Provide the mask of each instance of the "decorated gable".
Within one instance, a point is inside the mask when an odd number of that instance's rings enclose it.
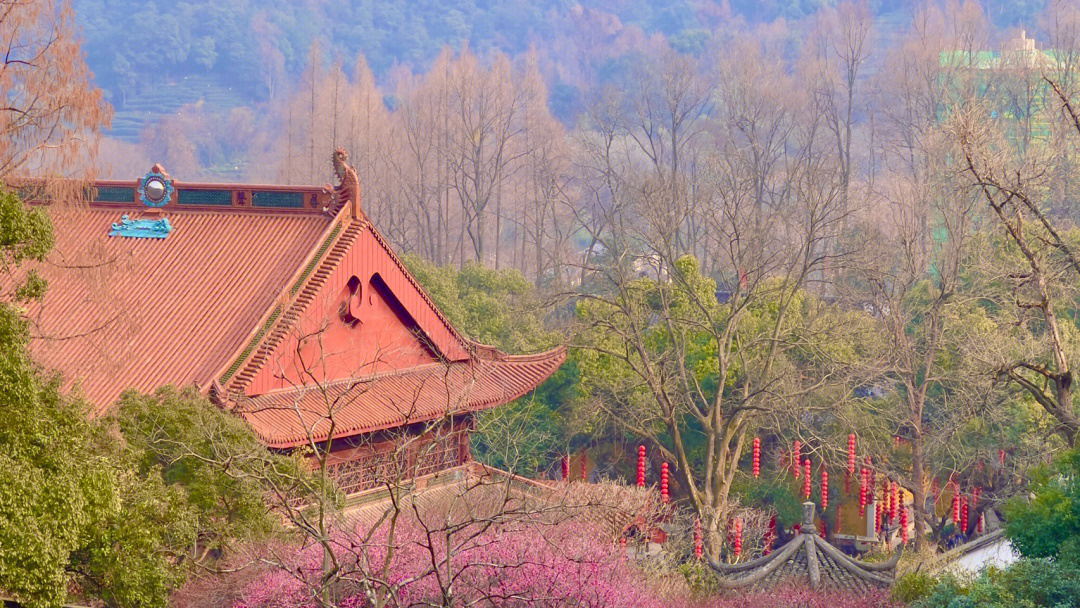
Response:
[[[315,383],[356,378],[397,371],[442,360],[460,360],[469,357],[460,340],[393,255],[389,252],[367,221],[332,269],[326,269],[327,278],[301,312],[244,391],[248,396]]]

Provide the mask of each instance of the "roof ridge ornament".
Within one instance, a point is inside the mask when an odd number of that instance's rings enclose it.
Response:
[[[802,502],[803,510],[803,520],[800,526],[800,533],[813,535],[817,533],[815,522],[816,514],[816,506],[814,502],[810,501]]]
[[[137,191],[141,202],[149,207],[157,208],[165,206],[170,200],[174,190],[172,178],[159,163],[155,163],[149,172],[141,178]]]
[[[324,192],[332,194],[335,203],[346,203],[350,205],[350,217],[357,220],[360,216],[361,193],[359,177],[352,165],[347,162],[348,156],[344,148],[336,148],[331,157],[333,171],[338,180],[338,186],[328,184],[323,188]]]
[[[139,238],[150,238],[163,239],[167,237],[173,228],[168,218],[152,219],[130,219],[129,215],[123,214],[120,222],[112,224],[109,236],[117,236]]]

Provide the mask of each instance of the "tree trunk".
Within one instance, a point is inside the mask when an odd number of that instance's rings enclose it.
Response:
[[[912,441],[912,486],[914,511],[915,539],[915,545],[916,551],[921,551],[924,546],[924,524],[927,520],[925,511],[927,501],[925,487],[923,440],[921,429],[921,425],[917,425]]]

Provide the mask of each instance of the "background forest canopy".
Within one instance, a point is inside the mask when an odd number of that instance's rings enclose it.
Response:
[[[687,131],[686,149],[626,152],[628,161],[679,164],[700,175],[699,137],[719,115],[723,79],[780,61],[779,81],[753,95],[794,95],[802,103],[832,97],[831,129],[843,129],[838,140],[848,181],[881,171],[872,127],[882,119],[874,100],[904,55],[933,53],[910,47],[914,38],[932,36],[939,50],[977,44],[975,51],[996,50],[1018,35],[1021,22],[1045,46],[1050,17],[1046,2],[932,2],[917,10],[906,2],[873,1],[839,6],[829,2],[736,2],[516,3],[435,5],[284,3],[135,3],[79,0],[73,3],[84,34],[87,62],[114,109],[112,126],[98,156],[99,177],[131,178],[159,161],[179,180],[322,183],[327,179],[326,151],[341,145],[349,151],[364,183],[366,209],[396,246],[442,263],[478,260],[491,267],[515,267],[538,282],[558,276],[591,245],[577,215],[597,202],[582,172],[582,154],[607,117],[626,122],[644,109],[654,137],[669,128],[647,100],[660,101],[666,66],[682,66],[691,93],[702,97],[676,128]],[[867,27],[857,49],[839,49],[839,38],[852,23]],[[615,125],[621,138],[636,136],[624,125]]]

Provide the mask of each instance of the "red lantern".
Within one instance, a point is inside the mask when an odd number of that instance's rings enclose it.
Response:
[[[890,520],[895,522],[897,518],[900,500],[899,490],[899,486],[898,482],[894,482],[890,485],[892,490],[889,498],[890,506]]]
[[[703,555],[703,537],[700,517],[695,519],[694,536],[694,550],[695,558],[701,560]]]
[[[954,487],[953,489],[952,512],[952,518],[954,525],[959,525],[960,521],[960,500],[958,488]]]
[[[967,535],[969,516],[969,505],[967,496],[963,496],[961,499],[961,522],[962,534]]]
[[[828,504],[828,474],[823,466],[821,476],[821,507],[822,511],[827,510]]]
[[[804,487],[805,498],[809,500],[811,493],[811,464],[809,459],[806,459],[804,463],[804,470],[805,474]]]
[[[848,438],[848,476],[854,476],[856,465],[856,435],[852,433]]]
[[[758,478],[760,474],[760,460],[761,442],[759,437],[755,437],[753,441],[753,477]]]
[[[580,466],[581,474],[581,478],[582,482],[587,481],[587,457],[585,453],[582,453],[581,468]]]
[[[793,445],[792,460],[794,473],[794,477],[798,480],[800,473],[800,469],[799,465],[801,454],[801,445],[800,441],[796,440]]]
[[[734,522],[735,533],[734,538],[734,554],[737,559],[740,556],[742,548],[742,525],[741,518],[736,518]]]
[[[882,529],[883,519],[883,504],[880,502],[876,503],[875,516],[875,527],[876,533],[880,534]]]
[[[859,518],[865,517],[865,508],[867,496],[867,488],[868,472],[866,468],[861,469],[859,493]]]
[[[666,504],[669,500],[669,468],[668,463],[664,462],[661,469],[661,493],[662,501]]]
[[[980,513],[977,525],[977,532],[981,535],[984,531],[984,514]]]
[[[570,465],[569,460],[569,456],[564,456],[562,460],[562,478],[564,481],[568,478],[569,474]]]
[[[901,508],[900,513],[900,517],[901,535],[903,544],[906,545],[908,541],[908,511],[906,505]]]
[[[645,487],[645,482],[646,454],[646,449],[644,445],[640,445],[638,452],[637,484],[640,487]]]

